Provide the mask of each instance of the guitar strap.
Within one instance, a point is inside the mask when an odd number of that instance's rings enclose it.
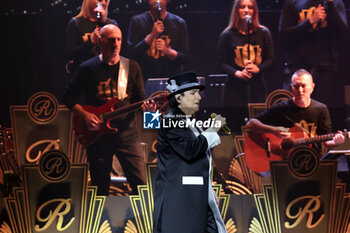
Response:
[[[129,59],[120,56],[120,62],[118,78],[118,99],[121,100],[122,100],[127,97],[126,91],[127,89],[128,80],[129,68]]]

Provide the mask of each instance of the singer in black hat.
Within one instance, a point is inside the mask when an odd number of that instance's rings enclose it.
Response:
[[[244,118],[248,118],[248,103],[254,103],[265,102],[266,94],[266,90],[265,77],[268,71],[272,66],[274,57],[273,41],[269,29],[259,23],[259,14],[257,4],[255,0],[235,0],[233,6],[228,25],[220,35],[218,46],[219,69],[228,76],[227,82],[225,87],[224,102],[226,111],[225,114],[228,120],[228,126],[238,134],[241,129],[241,125],[245,125]]]
[[[179,122],[196,122],[194,115],[199,109],[201,99],[200,92],[205,87],[198,82],[196,74],[192,72],[186,72],[174,76],[169,79],[167,88],[171,93],[169,96],[169,104],[171,108],[163,118],[163,123],[158,135],[157,152],[157,173],[154,194],[154,218],[153,232],[184,233],[227,232],[222,218],[216,202],[215,195],[212,189],[210,176],[212,155],[211,157],[211,149],[220,143],[220,138],[217,133],[220,127],[210,127],[204,131],[199,127],[191,125],[182,124]],[[215,123],[225,124],[225,119],[219,115],[214,118]],[[165,122],[173,122],[165,126]]]

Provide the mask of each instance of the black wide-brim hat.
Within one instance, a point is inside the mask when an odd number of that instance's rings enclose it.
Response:
[[[167,88],[170,92],[170,93],[167,98],[169,99],[170,98],[176,94],[178,94],[188,90],[195,89],[203,90],[205,87],[198,82],[196,73],[192,72],[185,72],[173,76],[168,79],[168,83]]]

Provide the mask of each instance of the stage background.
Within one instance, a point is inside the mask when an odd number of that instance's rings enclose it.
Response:
[[[61,101],[61,97],[68,80],[65,70],[65,30],[67,22],[77,13],[79,9],[71,10],[74,6],[80,6],[81,1],[76,0],[66,1],[61,0],[53,1],[6,1],[4,7],[0,12],[0,21],[2,31],[1,41],[2,59],[1,72],[0,105],[1,112],[0,119],[0,124],[10,127],[9,105],[24,105],[30,96],[39,91],[46,91],[52,93]],[[188,63],[188,70],[192,70],[205,77],[211,74],[219,73],[217,69],[217,41],[220,34],[227,25],[232,5],[232,1],[225,0],[215,1],[204,0],[180,1],[173,0],[169,5],[170,11],[181,16],[186,20],[189,32],[190,48]],[[265,1],[258,1],[260,12],[260,20],[262,24],[267,26],[271,31],[274,42],[276,60],[267,80],[270,91],[280,88],[282,83],[281,74],[286,50],[278,32],[278,26],[280,11],[283,1]],[[111,0],[109,17],[116,19],[123,33],[123,40],[124,44],[121,54],[126,56],[126,39],[129,22],[131,17],[147,9],[145,4],[128,5],[128,1],[115,1]],[[340,66],[343,78],[350,84],[349,78],[346,72],[350,66],[350,60],[348,56],[350,49],[349,38],[340,38],[338,45]],[[350,18],[350,0],[343,0],[347,8],[348,22]]]

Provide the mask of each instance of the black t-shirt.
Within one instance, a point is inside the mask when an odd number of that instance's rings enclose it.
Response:
[[[275,126],[292,127],[294,123],[298,123],[304,127],[307,131],[311,133],[315,133],[318,135],[328,134],[332,132],[331,124],[331,120],[329,114],[327,106],[315,100],[311,100],[311,103],[309,107],[303,108],[299,107],[294,103],[292,99],[280,102],[263,112],[254,117],[262,122],[262,123]]]
[[[186,24],[185,20],[180,17],[169,12],[163,21],[164,27],[164,31],[161,35],[160,38],[164,40],[167,47],[177,51],[177,56],[175,60],[172,60],[158,51],[155,46],[155,39],[150,46],[145,42],[145,38],[152,30],[154,23],[154,21],[148,12],[143,13],[132,17],[129,27],[127,42],[130,56],[140,64],[145,80],[149,78],[168,77],[180,72],[183,72],[185,67],[187,55],[189,48],[187,24]]]
[[[283,6],[279,26],[279,30],[281,31],[288,46],[288,66],[307,69],[316,68],[320,68],[328,70],[333,70],[336,66],[336,52],[334,48],[334,38],[343,37],[345,32],[348,31],[345,8],[342,0],[334,0],[333,2],[323,3],[327,1],[315,0],[286,0]],[[325,21],[315,24],[310,24],[310,18],[313,12],[319,4],[322,4],[325,8],[327,16]]]
[[[235,72],[238,70],[243,70],[248,60],[248,44],[250,44],[250,50],[249,48],[250,58],[251,62],[257,65],[262,73],[264,72],[272,66],[274,57],[273,41],[269,29],[265,27],[262,27],[257,29],[257,30],[250,34],[250,36],[239,33],[237,29],[230,29],[223,31],[220,36],[218,44],[219,66],[221,70],[229,75],[229,76],[234,77]]]

